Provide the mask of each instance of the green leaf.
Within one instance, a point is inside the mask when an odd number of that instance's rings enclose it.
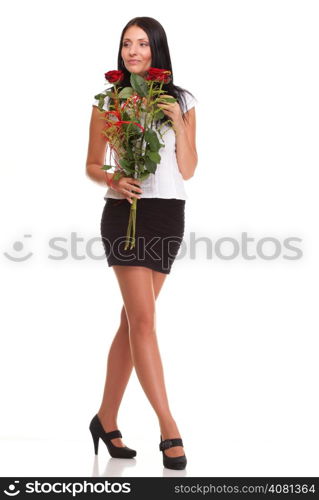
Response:
[[[114,180],[116,181],[120,179],[122,176],[123,178],[123,174],[119,171],[115,173],[113,177]]]
[[[156,114],[156,119],[159,119],[164,118],[165,115],[162,109],[159,108],[155,110],[154,115]]]
[[[127,99],[128,98],[132,95],[134,91],[132,87],[125,87],[118,93],[119,98]]]
[[[125,158],[121,158],[119,161],[119,164],[122,165],[120,166],[124,168],[129,167],[129,163]]]
[[[162,103],[160,102],[167,103],[172,103],[177,102],[177,99],[172,97],[158,97],[156,100],[156,101]]]
[[[153,151],[149,151],[147,155],[152,161],[156,163],[160,163],[161,159],[161,157],[157,152]]]
[[[99,107],[100,111],[104,111],[104,103],[105,105],[104,97],[100,97],[98,104],[98,109]]]
[[[158,151],[159,147],[159,141],[157,135],[155,131],[151,129],[149,129],[145,132],[144,136],[145,140],[149,145],[150,149],[153,151]]]
[[[131,126],[131,130],[137,135],[139,136],[142,135],[142,131],[140,127],[137,126],[139,125],[133,124]]]
[[[128,149],[126,151],[126,156],[128,157],[129,161],[133,160],[134,158],[134,154],[131,148],[129,146]]]
[[[100,168],[104,170],[106,170],[104,171],[111,169],[109,168],[113,168],[113,166],[111,165],[102,165],[104,166]]]
[[[145,160],[145,166],[150,173],[155,173],[157,166],[153,161],[146,157]]]
[[[144,78],[137,74],[133,73],[131,73],[130,78],[130,82],[134,90],[139,96],[143,97],[147,97],[148,93],[148,87],[146,82]]]
[[[146,173],[142,173],[139,177],[140,180],[144,180],[148,178],[150,174],[149,172],[144,172]]]

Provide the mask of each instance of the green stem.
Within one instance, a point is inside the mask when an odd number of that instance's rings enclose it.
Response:
[[[133,201],[131,208],[132,212],[132,226],[133,232],[132,230],[132,235],[133,241],[132,239],[131,249],[135,247],[135,243],[136,225],[136,221],[137,203],[137,198],[134,198]]]
[[[130,239],[130,235],[132,223],[132,210],[130,210],[129,221],[127,230],[126,239],[125,248],[124,248],[126,251],[129,245]]]
[[[158,92],[158,97],[157,95],[156,100],[159,96],[160,97],[162,89],[162,87],[164,83],[164,81],[161,81],[160,86],[160,87],[157,92]],[[153,119],[154,117],[152,115],[151,129],[153,126]]]
[[[131,241],[131,245],[130,249],[133,249],[135,246],[136,224],[137,201],[137,198],[134,198],[132,204],[131,204],[129,220],[126,237],[125,249],[126,251]],[[132,232],[132,237],[131,235]]]

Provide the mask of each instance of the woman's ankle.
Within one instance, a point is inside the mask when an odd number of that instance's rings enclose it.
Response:
[[[176,438],[180,436],[177,425],[173,417],[166,417],[165,419],[161,419],[159,422],[160,429],[161,431],[162,439]]]
[[[104,428],[105,429],[107,429],[107,432],[117,429],[117,416],[112,415],[112,416],[105,412],[106,411],[101,411],[99,410],[97,414],[100,421]]]

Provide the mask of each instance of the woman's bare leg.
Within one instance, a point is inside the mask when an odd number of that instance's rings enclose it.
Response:
[[[117,418],[120,404],[133,368],[129,338],[129,329],[127,317],[124,305],[122,306],[121,314],[120,325],[111,345],[107,360],[107,372],[102,401],[98,413],[99,418],[105,431],[108,432],[117,428]],[[163,273],[152,271],[153,287],[155,298],[157,298],[167,275]],[[114,445],[119,446],[125,446],[120,438],[116,438],[112,440]]]
[[[122,295],[129,326],[129,337],[132,359],[137,375],[145,393],[158,417],[161,432],[163,439],[180,437],[179,431],[170,411],[165,385],[163,369],[156,334],[156,323],[155,296],[153,286],[153,271],[145,267],[137,266],[113,266],[118,280]],[[164,451],[169,456],[178,456],[184,454],[183,447],[177,446]]]
[[[98,413],[99,418],[105,431],[108,432],[118,428],[117,423],[117,419],[119,407],[133,368],[133,364],[131,358],[129,339],[128,325],[125,310],[123,305],[121,312],[121,318],[119,327],[110,347],[107,359],[106,377],[102,401]],[[116,438],[111,441],[115,446],[125,446],[120,438]]]

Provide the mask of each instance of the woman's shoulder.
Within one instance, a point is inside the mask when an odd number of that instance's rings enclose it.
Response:
[[[181,98],[180,103],[183,113],[184,113],[198,104],[198,100],[193,93],[186,89],[183,89],[181,93],[182,95],[182,100]]]

